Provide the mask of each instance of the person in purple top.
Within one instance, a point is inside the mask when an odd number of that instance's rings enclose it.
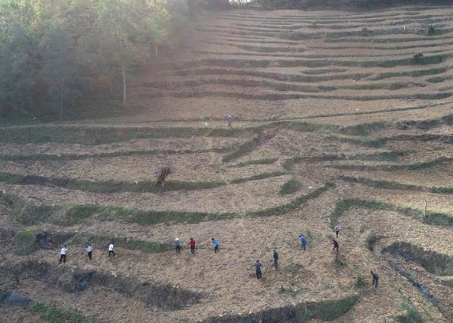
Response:
[[[299,238],[300,238],[301,246],[302,250],[306,251],[307,240],[306,239],[303,235],[300,235]]]
[[[233,117],[230,115],[226,115],[225,114],[224,119],[227,123],[229,129],[232,129]]]

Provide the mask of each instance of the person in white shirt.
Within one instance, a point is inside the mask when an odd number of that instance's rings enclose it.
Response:
[[[336,239],[337,237],[338,239],[339,233],[341,230],[341,228],[339,224],[336,224],[334,228],[334,231],[336,235]]]
[[[86,252],[90,261],[92,260],[92,256],[93,248],[92,244],[88,244],[88,245],[85,249]]]
[[[115,256],[114,248],[114,244],[112,243],[111,243],[108,248],[109,253],[108,255],[109,259],[111,255]]]
[[[60,257],[59,264],[64,263],[66,262],[66,258],[68,250],[67,245],[65,245],[61,248],[60,253]]]

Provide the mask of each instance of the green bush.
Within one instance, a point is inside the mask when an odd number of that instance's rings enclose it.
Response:
[[[366,283],[365,279],[361,276],[358,276],[354,284],[354,288],[356,289],[360,289],[364,287],[365,287]]]
[[[366,240],[366,244],[367,248],[371,251],[374,251],[374,247],[377,242],[379,241],[380,237],[379,237],[373,232],[372,232],[367,236]]]
[[[429,35],[433,35],[437,33],[437,30],[435,26],[433,25],[429,25],[427,29],[427,34]]]
[[[95,323],[95,320],[87,318],[80,313],[77,309],[68,307],[62,307],[54,305],[45,304],[40,302],[36,302],[30,309],[30,312],[34,314],[39,314],[41,319],[49,323]]]
[[[415,54],[414,53],[413,57],[416,63],[420,63],[421,62],[423,57],[424,57],[423,53],[419,52]]]
[[[133,250],[140,250],[147,253],[158,253],[165,252],[170,250],[174,247],[173,246],[169,244],[164,244],[157,242],[151,242],[138,240],[134,239],[130,239],[127,244],[127,248]]]
[[[15,237],[14,241],[16,252],[17,254],[22,255],[28,255],[34,252],[37,248],[36,236],[36,232],[32,230],[25,230],[17,233]]]
[[[371,32],[368,28],[364,27],[364,29],[363,27],[359,33],[361,36],[368,36],[372,33]]]
[[[300,182],[297,179],[293,178],[292,178],[282,186],[279,192],[280,195],[285,195],[294,193],[300,190],[302,186]]]
[[[402,309],[406,311],[406,315],[400,315],[396,317],[396,321],[399,323],[423,323],[423,319],[412,304],[408,302],[406,302],[402,304]]]

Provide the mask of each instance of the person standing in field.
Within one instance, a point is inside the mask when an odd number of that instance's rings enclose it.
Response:
[[[226,115],[225,114],[224,119],[227,123],[229,129],[232,129],[233,117],[230,115]]]
[[[66,261],[66,259],[68,251],[67,245],[65,245],[61,248],[60,253],[60,257],[59,264],[65,263]]]
[[[337,237],[338,239],[339,233],[341,230],[341,228],[339,224],[336,224],[334,228],[334,231],[336,235],[336,239]]]
[[[189,244],[190,248],[192,254],[195,254],[196,243],[194,239],[191,237],[188,244]]]
[[[303,235],[299,235],[301,245],[301,249],[305,251],[306,251],[307,240],[306,239]]]
[[[332,242],[331,242],[333,246],[333,250],[331,251],[335,251],[338,252],[339,250],[339,246],[338,242],[334,239],[332,239]]]
[[[278,253],[276,250],[273,250],[273,261],[275,269],[278,269],[279,254]]]
[[[378,286],[379,280],[379,276],[376,270],[373,272],[371,269],[372,279],[372,287],[373,285],[376,289]]]
[[[261,279],[262,278],[262,274],[261,269],[262,265],[259,260],[257,260],[254,265],[256,271],[256,275],[257,279]]]
[[[214,246],[214,251],[216,254],[219,250],[219,241],[217,239],[213,238],[211,239]]]
[[[111,256],[115,257],[116,256],[114,250],[114,245],[115,244],[111,243],[108,248],[108,257],[110,258]]]
[[[85,249],[86,252],[90,261],[92,260],[92,256],[93,248],[92,244],[88,244],[86,248]]]
[[[180,240],[179,238],[175,238],[175,249],[176,253],[180,253],[181,247]]]

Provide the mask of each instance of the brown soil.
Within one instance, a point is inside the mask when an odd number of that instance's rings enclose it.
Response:
[[[44,322],[24,308],[1,303],[3,290],[27,295],[36,301],[74,308],[100,322],[181,322],[251,322],[284,323],[279,319],[315,302],[323,313],[334,313],[326,319],[336,323],[398,322],[411,307],[424,322],[452,323],[452,235],[451,225],[432,225],[420,218],[396,211],[406,207],[423,213],[426,200],[429,212],[441,212],[453,217],[451,194],[430,193],[430,187],[451,187],[452,155],[450,116],[453,110],[451,68],[451,7],[397,7],[376,12],[302,11],[273,11],[237,10],[205,13],[191,26],[185,50],[177,51],[156,71],[144,70],[131,86],[131,103],[144,107],[137,115],[36,126],[11,126],[0,140],[0,271],[0,322]],[[176,236],[184,243],[182,253],[126,248],[126,244],[117,244],[116,257],[109,260],[105,243],[95,245],[93,262],[88,261],[82,246],[69,241],[68,263],[58,268],[59,244],[54,243],[44,249],[32,248],[28,256],[19,251],[22,229],[57,237],[90,236],[105,240],[152,242],[172,246]],[[82,208],[74,208],[79,221],[65,225],[65,209],[91,205],[180,213],[174,220],[147,226],[121,219],[107,221],[96,214],[86,219]],[[168,182],[192,182],[191,190],[165,188],[157,193],[137,193],[127,185],[154,180],[154,172],[165,165],[173,170]],[[333,253],[331,219],[336,215],[341,226],[339,255]],[[378,188],[350,177],[418,186]],[[357,301],[343,312],[327,303],[356,295]],[[24,224],[23,216],[36,217],[47,207],[53,207],[52,218]],[[93,184],[126,186],[115,193],[93,193]],[[42,183],[13,184],[14,175],[40,176]],[[70,180],[81,185],[75,190],[57,186],[49,179]],[[189,223],[190,212],[221,214],[220,218],[203,218]],[[439,61],[412,62],[413,53],[440,57]],[[263,264],[263,280],[255,279],[253,264],[259,258]],[[381,277],[379,289],[371,287],[370,270],[377,270]],[[86,133],[103,130],[100,142],[89,144]],[[198,245],[197,255],[191,255],[186,242],[193,236]],[[280,268],[276,271],[272,265],[272,249],[279,250]],[[300,250],[298,234],[304,234],[309,240],[307,252]],[[227,130],[222,117],[228,113],[235,117],[232,130]],[[442,30],[438,35],[422,35],[429,24]],[[220,239],[220,253],[214,255],[211,237]],[[371,201],[388,203],[387,210],[369,207]],[[355,206],[342,210],[342,199],[357,201]],[[368,248],[370,233],[377,235],[373,251]],[[17,286],[14,273],[25,266],[19,281]],[[314,315],[309,322],[323,323],[322,316]],[[87,288],[74,288],[84,276]],[[48,268],[40,273],[23,274],[37,268]],[[148,138],[138,135],[136,130],[148,131]],[[371,35],[361,35],[363,27],[371,31]],[[85,278],[90,273],[99,280]],[[213,188],[201,187],[216,182]],[[169,306],[177,300],[181,306]]]

